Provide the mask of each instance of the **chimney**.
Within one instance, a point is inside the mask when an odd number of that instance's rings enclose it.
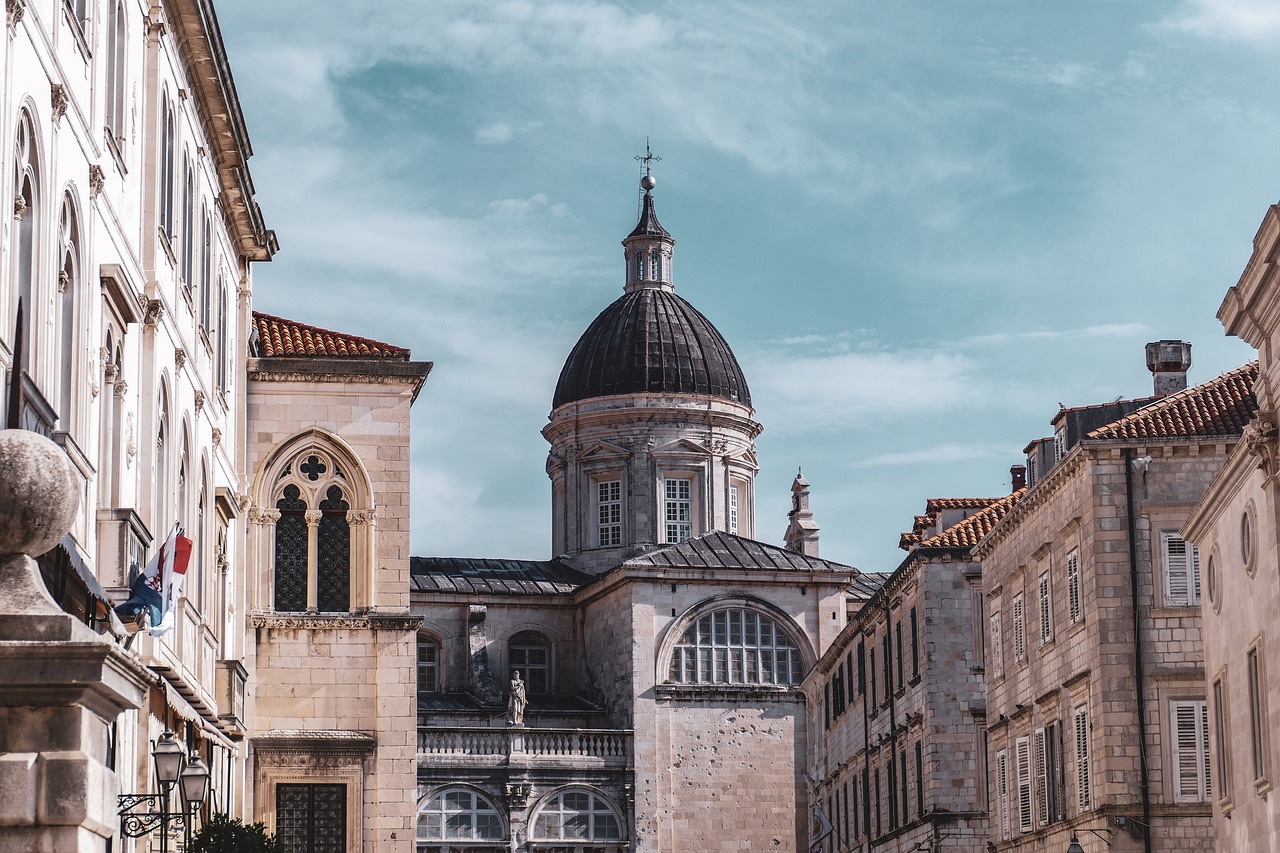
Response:
[[[1026,473],[1026,466],[1022,465],[1014,465],[1010,467],[1011,482],[1011,492],[1016,492],[1027,486]]]
[[[1145,349],[1148,369],[1153,373],[1155,395],[1165,397],[1187,388],[1187,372],[1191,364],[1191,346],[1189,342],[1174,340],[1163,340],[1147,343]]]

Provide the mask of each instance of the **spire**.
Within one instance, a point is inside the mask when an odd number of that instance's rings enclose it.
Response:
[[[819,528],[815,521],[809,506],[809,484],[799,469],[791,488],[792,494],[792,509],[789,514],[789,522],[785,537],[785,543],[788,550],[809,556],[818,557]]]
[[[674,239],[662,226],[657,219],[652,191],[656,185],[656,180],[650,172],[650,163],[661,159],[651,154],[646,142],[646,155],[641,159],[645,164],[645,173],[639,182],[643,193],[639,222],[630,234],[622,241],[626,265],[625,292],[641,289],[655,289],[674,290],[672,266]]]

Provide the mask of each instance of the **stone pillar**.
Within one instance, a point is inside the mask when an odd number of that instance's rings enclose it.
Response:
[[[47,439],[28,431],[0,430],[0,794],[0,853],[40,850],[102,851],[106,839],[118,834],[117,796],[120,787],[115,772],[107,766],[107,730],[123,711],[142,707],[151,678],[136,658],[59,608],[48,595],[31,554],[42,554],[58,542],[72,524],[78,505],[75,471],[63,451]]]

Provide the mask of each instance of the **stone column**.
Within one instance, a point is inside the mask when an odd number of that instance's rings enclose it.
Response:
[[[63,451],[50,441],[29,431],[0,430],[0,558],[0,853],[38,850],[99,851],[118,830],[117,799],[120,785],[115,772],[107,766],[107,730],[122,712],[142,707],[151,678],[136,658],[59,608],[48,595],[31,554],[45,553],[71,526],[78,504],[75,471]]]
[[[304,515],[308,530],[307,573],[307,613],[318,613],[318,528],[324,514],[318,509],[307,509]]]

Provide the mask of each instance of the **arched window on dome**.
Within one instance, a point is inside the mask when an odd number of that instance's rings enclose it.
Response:
[[[475,849],[492,850],[505,849],[506,832],[503,817],[491,800],[480,792],[467,788],[453,787],[440,790],[431,795],[418,811],[417,835],[417,853],[468,853]]]
[[[604,797],[591,790],[571,788],[557,792],[546,799],[533,817],[530,840],[537,844],[539,850],[566,851],[589,850],[593,853],[614,853],[623,849],[623,821],[619,811]]]
[[[772,618],[756,610],[740,606],[718,608],[700,615],[688,625],[672,649],[668,673],[668,683],[686,684],[763,685],[792,686],[800,683],[804,669],[800,649],[788,631]]]

